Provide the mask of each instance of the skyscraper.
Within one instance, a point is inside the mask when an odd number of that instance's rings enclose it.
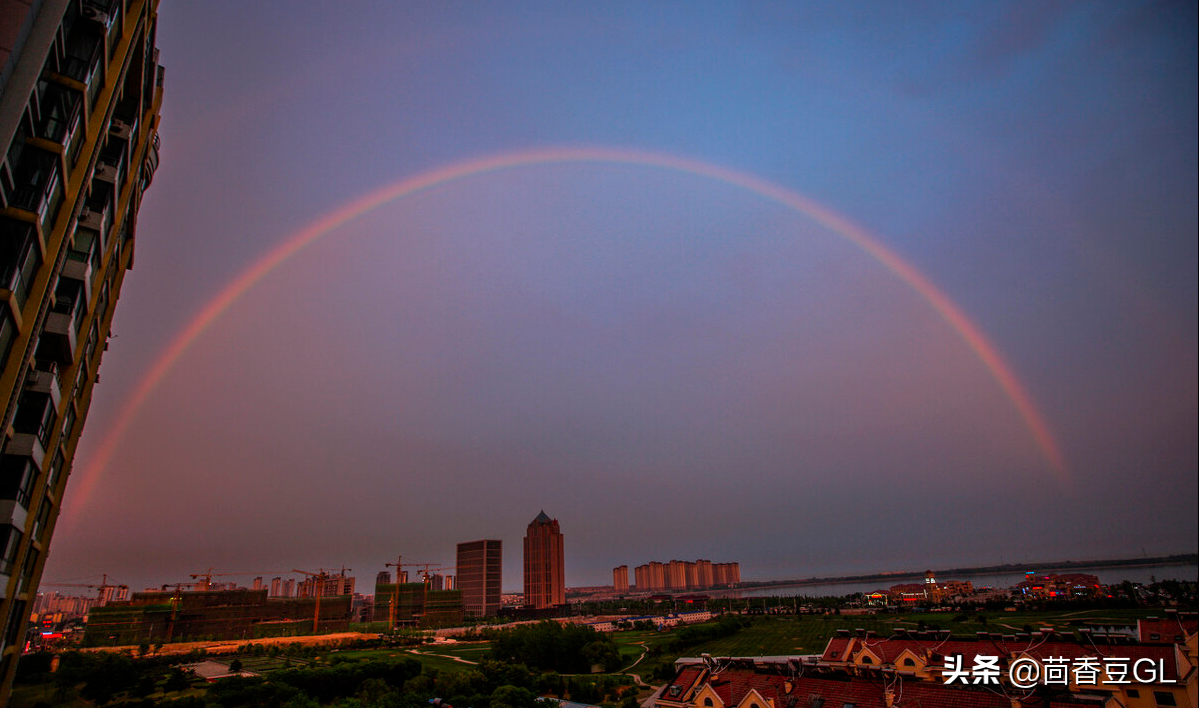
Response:
[[[462,591],[465,613],[469,617],[496,616],[501,606],[502,570],[502,542],[498,540],[480,540],[457,544],[457,588]]]
[[[558,521],[550,519],[543,510],[528,526],[524,544],[524,601],[526,606],[539,609],[565,604],[563,536],[560,531]]]
[[[163,77],[155,45],[157,0],[0,0],[0,243],[0,456],[0,705],[7,703],[19,654],[80,432],[89,406],[125,271],[132,267],[137,210],[158,164],[158,127]]]

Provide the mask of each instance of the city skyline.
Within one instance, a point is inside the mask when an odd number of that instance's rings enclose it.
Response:
[[[47,565],[48,580],[109,575],[136,587],[201,571],[350,566],[363,578],[394,556],[449,564],[461,538],[498,538],[514,549],[531,513],[544,506],[569,526],[566,585],[606,585],[614,565],[645,558],[738,558],[746,579],[1195,551],[1196,441],[1195,8],[1132,3],[1102,6],[929,5],[920,8],[638,7],[425,8],[366,2],[340,7],[298,1],[287,6],[171,3],[161,9],[157,40],[167,71],[160,166],[138,228],[159,237],[139,242]],[[900,532],[938,541],[919,555],[876,542]],[[521,559],[509,552],[503,576],[518,579]]]

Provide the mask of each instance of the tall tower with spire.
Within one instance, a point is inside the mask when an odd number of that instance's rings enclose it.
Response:
[[[552,519],[542,510],[528,526],[524,544],[524,586],[525,606],[541,609],[565,604],[564,560],[563,539],[557,519]]]

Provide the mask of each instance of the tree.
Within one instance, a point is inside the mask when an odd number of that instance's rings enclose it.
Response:
[[[172,667],[170,672],[164,685],[164,692],[176,692],[185,690],[190,687],[191,681],[184,670],[178,667]]]
[[[232,673],[238,673],[242,671],[243,665],[242,661],[238,658],[234,658],[229,665],[229,671]]]

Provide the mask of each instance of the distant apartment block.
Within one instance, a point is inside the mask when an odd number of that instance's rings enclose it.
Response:
[[[466,617],[491,617],[497,614],[501,606],[502,572],[502,542],[498,540],[481,540],[457,544],[457,587],[462,593]]]
[[[676,560],[665,563],[653,561],[634,568],[635,589],[640,592],[646,592],[684,590],[694,590],[732,586],[741,583],[739,564],[735,562],[727,563],[713,563],[708,560],[701,559],[693,562]]]
[[[18,657],[25,642],[32,607],[102,357],[125,273],[132,267],[138,209],[159,163],[158,125],[164,79],[156,48],[157,0],[0,0],[0,401],[0,633],[0,705],[7,704]]]
[[[327,597],[341,595],[354,595],[356,582],[354,577],[340,574],[335,576],[313,577],[309,577],[299,582],[298,589],[298,595],[302,598],[310,598],[318,596]]]
[[[524,545],[524,606],[536,609],[543,609],[565,604],[564,557],[563,537],[558,522],[542,512],[528,525]]]
[[[628,565],[621,565],[613,569],[613,585],[614,591],[619,593],[628,591],[629,587],[628,576]]]

